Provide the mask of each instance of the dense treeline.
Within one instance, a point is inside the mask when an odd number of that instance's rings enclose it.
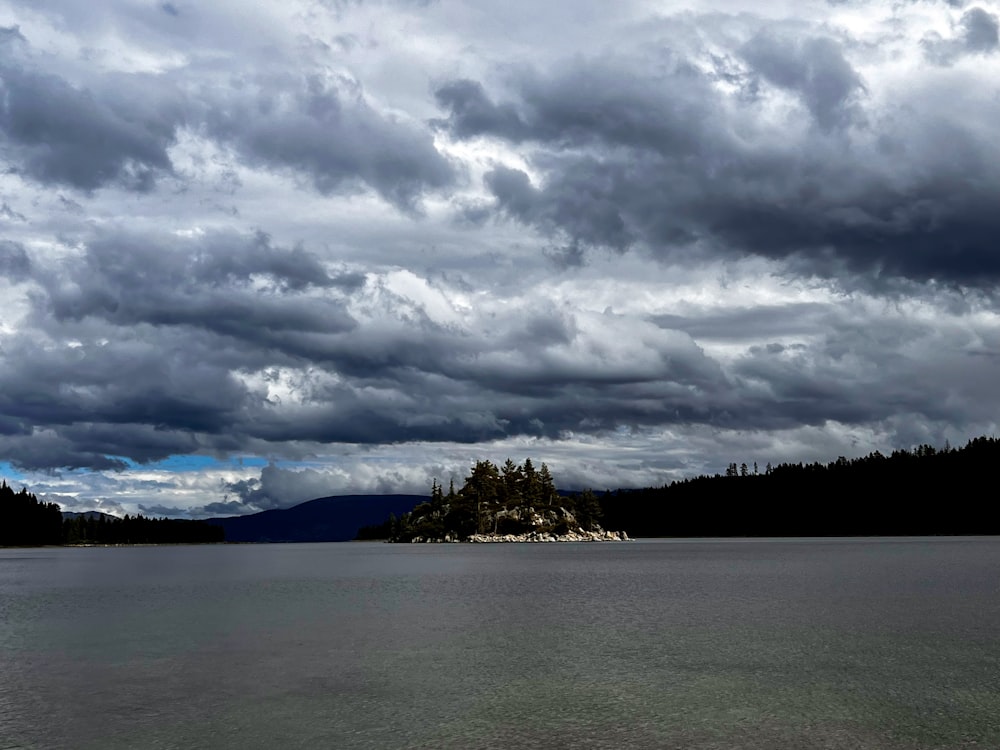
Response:
[[[700,476],[657,488],[608,492],[599,499],[606,525],[634,536],[838,536],[1000,534],[1000,505],[995,490],[1000,462],[1000,439],[980,436],[961,448],[923,446],[886,455],[876,452],[852,461],[842,457],[827,464],[784,463],[761,470],[753,466],[730,464],[724,475]]]
[[[0,485],[0,546],[34,546],[60,544],[63,538],[63,520],[60,508],[56,503],[42,503],[24,488],[15,493],[4,480]]]
[[[434,479],[429,502],[420,504],[410,513],[399,518],[391,517],[385,524],[361,529],[358,539],[387,538],[394,541],[466,539],[475,534],[521,534],[531,532],[563,534],[576,529],[591,530],[599,528],[601,508],[596,496],[589,492],[570,497],[559,496],[549,468],[543,462],[537,471],[529,458],[519,466],[509,459],[499,467],[489,461],[478,461],[458,492],[452,482],[447,493]]]
[[[0,485],[0,546],[31,546],[69,544],[136,544],[205,543],[224,541],[224,532],[222,528],[199,521],[148,518],[140,515],[128,515],[120,519],[101,514],[97,518],[86,514],[64,519],[58,504],[41,502],[24,488],[15,493],[4,480]]]
[[[367,525],[360,527],[355,537],[355,541],[379,541],[388,540],[393,534],[393,530],[398,524],[398,520],[395,514],[390,514],[390,518],[382,523]]]
[[[90,518],[83,516],[64,520],[64,542],[70,544],[183,544],[215,543],[224,541],[224,529],[201,521],[159,518],[150,518],[138,515],[125,515],[121,520],[112,517]]]

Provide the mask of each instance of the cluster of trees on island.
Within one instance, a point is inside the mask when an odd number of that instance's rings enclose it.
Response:
[[[141,515],[127,515],[121,518],[98,513],[84,513],[64,516],[58,504],[41,502],[24,487],[17,493],[3,480],[0,484],[0,546],[36,546],[70,544],[133,544],[210,543],[223,541],[223,528],[198,521],[146,517]]]
[[[432,483],[430,500],[417,506],[413,511],[398,518],[392,516],[383,524],[363,528],[359,532],[358,539],[382,538],[398,542],[421,540],[464,540],[476,535],[519,535],[531,532],[558,536],[579,530],[590,532],[600,530],[601,504],[592,492],[563,496],[558,492],[548,466],[544,463],[536,470],[530,458],[519,465],[508,458],[501,467],[487,460],[476,462],[461,488],[457,492],[452,481],[446,493],[436,479]]]

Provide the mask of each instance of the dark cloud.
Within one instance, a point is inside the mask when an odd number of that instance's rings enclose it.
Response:
[[[438,104],[450,111],[450,120],[435,120],[435,124],[448,127],[454,135],[460,138],[467,138],[487,134],[518,141],[530,136],[532,130],[522,119],[516,108],[510,102],[499,106],[489,99],[481,83],[466,79],[451,81],[434,91]]]
[[[827,331],[808,345],[751,347],[733,368],[733,377],[742,381],[747,394],[755,393],[752,383],[764,385],[766,398],[743,408],[741,417],[770,428],[804,424],[821,425],[832,419],[844,424],[887,423],[902,417],[930,425],[975,421],[984,399],[992,402],[986,383],[992,366],[978,361],[978,355],[969,347],[976,337],[969,334],[944,336],[925,322],[886,321],[875,325],[842,318],[832,322]],[[940,377],[946,369],[950,374],[946,380]],[[886,378],[889,371],[899,376]]]
[[[238,515],[257,512],[257,510],[240,501],[225,501],[219,502],[208,503],[198,510],[200,515],[204,515],[218,517]]]
[[[569,245],[582,238],[590,245],[626,250],[633,242],[636,236],[628,228],[621,208],[608,193],[614,181],[625,177],[613,167],[594,158],[567,165],[568,174],[562,176],[575,183],[577,190],[565,191],[541,190],[532,185],[527,174],[520,170],[499,166],[485,175],[485,183],[496,198],[498,209],[525,224],[533,225],[549,234],[564,232],[572,238]],[[570,252],[570,258],[578,253]]]
[[[833,39],[826,37],[799,39],[789,39],[764,30],[746,43],[741,50],[743,56],[756,72],[774,85],[797,92],[821,129],[830,130],[850,124],[859,116],[857,108],[851,106],[853,96],[863,88],[860,77],[844,57],[840,45]]]
[[[93,240],[76,267],[67,269],[68,278],[50,277],[44,280],[47,288],[46,310],[58,321],[79,321],[96,317],[118,326],[144,325],[173,327],[182,326],[211,331],[215,334],[277,347],[308,346],[309,335],[343,331],[355,325],[337,296],[306,298],[303,293],[311,289],[324,289],[339,293],[359,288],[364,278],[352,273],[331,277],[316,259],[300,247],[291,249],[275,248],[267,236],[259,233],[251,237],[228,233],[212,233],[196,239],[116,233]]]
[[[220,363],[212,361],[196,347],[180,349],[181,340],[155,336],[155,343],[144,342],[141,332],[122,339],[121,331],[114,342],[54,347],[45,352],[36,352],[28,340],[5,345],[5,365],[0,373],[3,393],[0,397],[0,412],[37,428],[59,426],[60,436],[96,447],[90,451],[147,460],[199,445],[191,439],[191,431],[221,432],[237,418],[252,396]]]
[[[368,104],[355,84],[346,80],[335,81],[316,75],[288,75],[244,77],[233,82],[228,89],[206,92],[205,128],[213,137],[238,149],[248,161],[277,169],[290,169],[308,176],[315,188],[325,194],[355,191],[362,182],[371,186],[384,198],[398,207],[413,210],[424,191],[440,189],[452,184],[456,175],[453,166],[435,147],[431,138],[423,129],[395,118],[380,115]]]
[[[33,297],[35,322],[52,343],[39,349],[37,335],[7,338],[0,376],[0,412],[23,444],[8,454],[17,465],[121,467],[120,456],[143,462],[191,452],[247,450],[252,443],[378,443],[429,440],[475,442],[519,434],[558,436],[563,430],[609,430],[620,420],[650,425],[664,419],[717,420],[725,376],[686,336],[608,314],[580,320],[543,306],[530,315],[511,315],[490,338],[438,324],[405,299],[383,296],[380,311],[361,324],[345,313],[344,300],[365,290],[350,273],[338,280],[303,250],[275,248],[267,238],[211,234],[193,238],[144,237],[109,232],[88,242],[76,263],[34,273],[39,290]],[[280,387],[282,367],[288,374],[288,403],[266,394],[266,381]],[[390,326],[379,320],[384,314],[397,317]]]
[[[690,315],[664,314],[652,316],[651,320],[664,328],[684,331],[697,340],[736,341],[759,339],[763,337],[782,337],[814,334],[824,331],[830,320],[831,312],[828,305],[816,303],[799,303],[782,305],[760,305],[752,307],[736,307],[719,312],[700,311]]]
[[[963,32],[963,39],[966,49],[971,52],[988,53],[996,50],[1000,43],[998,36],[998,18],[980,7],[974,7],[963,14],[961,21]]]
[[[530,158],[538,179],[519,169],[498,165],[484,176],[498,213],[533,228],[567,248],[643,249],[669,261],[725,254],[754,254],[785,262],[788,272],[839,278],[847,284],[884,285],[896,278],[989,287],[1000,277],[1000,255],[992,238],[1000,229],[1000,216],[991,208],[1000,198],[1000,172],[995,168],[994,145],[973,129],[932,116],[921,122],[883,118],[884,130],[871,142],[869,126],[858,127],[849,147],[840,131],[868,119],[859,109],[862,83],[835,43],[823,37],[793,42],[762,32],[743,46],[743,55],[769,83],[800,94],[820,129],[776,139],[761,129],[759,142],[733,136],[738,116],[752,121],[761,116],[757,102],[732,103],[709,78],[679,61],[658,78],[634,71],[623,78],[620,63],[580,63],[574,71],[543,79],[531,74],[517,80],[517,97],[511,102],[492,105],[481,86],[464,80],[438,89],[438,100],[450,110],[448,125],[454,137],[487,136],[537,144]],[[937,106],[919,101],[907,106]]]
[[[486,135],[516,142],[534,141],[558,148],[572,149],[588,146],[608,146],[647,149],[663,155],[689,155],[702,150],[715,126],[713,107],[715,98],[710,79],[679,57],[672,56],[656,65],[666,69],[661,78],[651,79],[647,71],[637,70],[633,61],[613,59],[576,59],[545,75],[529,71],[516,78],[517,101],[492,103],[481,83],[464,79],[444,84],[435,91],[436,100],[451,114],[445,121],[435,121],[460,139]]]
[[[29,276],[31,269],[31,262],[23,246],[19,243],[6,240],[0,240],[0,276],[10,281],[16,282],[25,280]],[[8,207],[4,203],[4,208]]]
[[[36,323],[52,337],[53,345],[40,347],[34,333],[6,339],[0,364],[0,411],[9,432],[31,435],[25,446],[7,453],[17,465],[122,468],[118,455],[145,462],[212,446],[234,449],[245,436],[238,428],[263,407],[263,397],[249,390],[234,371],[293,359],[318,347],[309,340],[349,330],[355,325],[343,309],[342,295],[358,289],[363,279],[355,274],[332,275],[304,250],[276,248],[267,237],[217,234],[190,239],[113,234],[94,239],[78,262],[54,272],[44,268],[33,272],[40,291],[34,297]],[[319,290],[321,297],[306,299],[309,290]],[[7,252],[22,267],[21,253]],[[231,443],[231,429],[243,437]]]
[[[149,190],[157,177],[170,172],[171,164],[167,151],[174,141],[176,128],[180,121],[180,112],[145,107],[142,100],[127,96],[103,97],[90,90],[75,88],[57,76],[24,69],[7,57],[0,57],[0,129],[6,142],[4,149],[6,159],[31,178],[47,184],[61,184],[84,190],[92,190],[110,184],[118,184],[137,190]],[[0,45],[0,55],[7,48]]]
[[[29,269],[37,289],[31,297],[34,332],[4,338],[0,372],[0,451],[17,466],[37,468],[82,467],[125,470],[124,457],[142,463],[192,453],[253,453],[273,447],[304,446],[414,442],[478,443],[522,435],[557,440],[567,434],[612,434],[623,425],[639,430],[674,425],[698,425],[721,429],[792,429],[796,425],[857,424],[905,413],[922,413],[929,419],[974,418],[974,400],[927,403],[928,387],[909,388],[905,379],[919,368],[890,345],[910,338],[916,351],[930,352],[931,331],[920,327],[871,329],[862,337],[858,325],[831,314],[829,307],[808,303],[685,316],[653,316],[649,321],[610,312],[595,314],[539,302],[458,326],[435,321],[421,305],[375,281],[363,283],[355,273],[338,274],[302,248],[282,249],[265,236],[210,233],[188,237],[135,235],[110,231],[95,234],[71,264]],[[232,486],[247,508],[266,508],[288,500],[287,493],[259,485]],[[731,366],[709,355],[691,337],[708,342],[757,342]],[[968,374],[978,377],[992,365],[953,342]],[[813,343],[780,343],[791,335]],[[969,393],[982,391],[972,378]]]
[[[7,52],[14,46],[25,43],[27,41],[21,32],[19,25],[14,25],[9,27],[0,26],[0,50]]]
[[[989,54],[1000,48],[1000,25],[996,16],[980,7],[973,7],[963,14],[956,29],[958,33],[952,38],[943,38],[935,32],[927,36],[922,41],[925,54],[933,62],[940,65],[950,65],[963,56],[975,54]]]
[[[77,444],[51,430],[36,430],[28,436],[18,436],[14,438],[0,435],[0,453],[14,466],[46,471],[68,468],[72,469],[83,468],[98,471],[120,471],[127,468],[127,463],[121,459],[99,453],[91,450],[84,444]]]
[[[176,86],[172,75],[124,74],[105,76],[95,88],[72,84],[59,75],[36,69],[33,62],[19,62],[11,45],[27,43],[15,26],[0,39],[0,130],[5,138],[4,156],[22,175],[45,184],[64,185],[88,192],[111,185],[142,192],[151,190],[159,178],[175,174],[170,152],[183,128],[199,132],[239,151],[249,163],[306,177],[313,188],[325,195],[354,192],[368,186],[397,207],[416,212],[423,193],[452,185],[456,168],[435,148],[432,138],[421,126],[372,109],[355,81],[318,74],[285,73],[243,74],[192,92]],[[172,5],[161,6],[167,14]]]
[[[0,436],[23,436],[30,435],[32,430],[30,425],[22,420],[6,415],[0,415]]]

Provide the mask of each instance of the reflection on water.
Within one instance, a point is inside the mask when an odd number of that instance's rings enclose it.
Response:
[[[0,748],[541,747],[814,748],[1000,748],[1000,541],[988,539],[923,539],[919,540],[647,541],[625,544],[499,545],[411,545],[353,544],[27,550],[0,550]]]

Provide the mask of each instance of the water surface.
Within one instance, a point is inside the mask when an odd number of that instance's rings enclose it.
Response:
[[[426,545],[344,544],[0,550],[0,748],[623,748],[883,748],[913,750],[1000,746],[1000,539],[938,539],[647,541],[630,543],[531,545]]]

